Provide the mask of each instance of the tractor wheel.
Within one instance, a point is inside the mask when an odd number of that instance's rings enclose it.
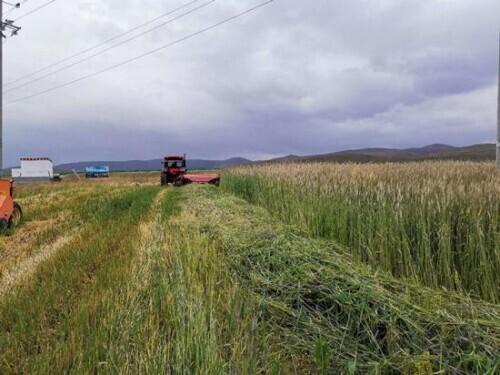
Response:
[[[8,224],[9,228],[14,228],[17,226],[18,226],[22,219],[23,215],[22,210],[19,204],[15,203],[14,204],[14,209],[11,217]]]
[[[174,186],[177,187],[181,187],[185,184],[184,183],[182,179],[176,179],[174,183]]]
[[[168,184],[167,177],[166,175],[162,174],[161,177],[161,186],[164,186]]]
[[[2,219],[0,221],[0,232],[2,232],[6,231],[9,227],[9,222],[6,221]]]

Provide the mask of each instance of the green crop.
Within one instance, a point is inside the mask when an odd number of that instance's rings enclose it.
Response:
[[[314,163],[251,166],[228,170],[224,175],[222,188],[253,203],[261,205],[286,223],[299,227],[314,236],[335,240],[359,260],[403,278],[411,278],[431,287],[440,287],[472,294],[492,302],[500,302],[500,175],[490,163],[426,162],[420,163],[367,165]]]

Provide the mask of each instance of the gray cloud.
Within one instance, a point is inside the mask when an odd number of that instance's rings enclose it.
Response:
[[[74,160],[152,158],[168,152],[186,152],[193,156],[218,158],[239,155],[257,157],[292,153],[309,154],[353,147],[380,146],[413,146],[436,142],[463,144],[494,140],[496,107],[495,106],[498,53],[498,17],[500,6],[496,0],[387,0],[381,1],[275,0],[271,5],[235,22],[131,64],[55,92],[5,107],[5,144],[7,164],[13,165],[22,155],[49,155],[59,163]],[[182,1],[77,0],[70,2],[60,2],[20,21],[23,31],[5,44],[5,81],[9,81],[94,44],[179,5]],[[5,102],[71,80],[174,40],[258,3],[254,0],[219,0],[201,11],[69,70],[7,95]]]

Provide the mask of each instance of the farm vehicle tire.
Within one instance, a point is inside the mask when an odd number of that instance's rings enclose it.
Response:
[[[11,217],[9,220],[8,227],[10,228],[14,228],[17,226],[18,226],[22,219],[23,215],[21,207],[18,203],[14,203],[14,209]]]

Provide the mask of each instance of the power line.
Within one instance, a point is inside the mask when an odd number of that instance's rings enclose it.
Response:
[[[61,64],[72,59],[109,43],[113,41],[131,33],[141,28],[157,21],[160,19],[175,13],[199,1],[200,0],[193,0],[179,7],[164,13],[148,21],[134,27],[133,28],[109,38],[91,47],[89,47],[65,58],[34,71],[14,80],[5,84],[4,86],[8,86],[33,76],[44,71]]]
[[[166,44],[144,53],[110,66],[101,70],[85,75],[73,80],[50,88],[33,94],[16,99],[7,103],[8,104],[13,104],[19,102],[45,94],[71,85],[84,80],[101,74],[115,69],[153,54],[160,51],[174,46],[230,22],[246,15],[273,2],[275,0],[268,0],[248,9],[202,29],[174,41]]]
[[[198,11],[214,3],[217,0],[209,0],[209,1],[184,13],[183,13],[164,22],[129,38],[114,44],[102,50],[91,55],[76,61],[39,77],[35,78],[17,86],[4,90],[3,93],[8,93],[19,89],[29,85],[32,83],[39,81],[62,72],[107,52],[129,42],[154,31],[169,24],[189,15]]]
[[[47,2],[32,10],[16,18],[15,21],[17,21],[34,13],[46,7],[56,1],[57,0],[51,0]]]

